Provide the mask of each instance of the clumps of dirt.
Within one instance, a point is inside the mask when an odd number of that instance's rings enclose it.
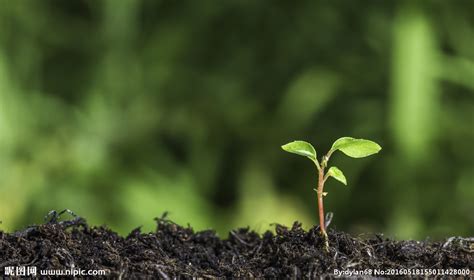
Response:
[[[196,232],[190,227],[182,227],[163,217],[157,220],[157,230],[153,233],[142,233],[138,227],[125,238],[104,227],[89,227],[82,218],[76,218],[74,222],[62,223],[55,220],[43,225],[30,227],[25,230],[11,234],[0,232],[0,275],[4,275],[5,267],[18,266],[34,266],[40,269],[63,269],[78,268],[86,270],[106,270],[108,277],[128,279],[141,278],[153,276],[165,279],[176,277],[202,277],[206,278],[219,277],[229,277],[312,278],[318,276],[335,276],[335,271],[378,269],[385,271],[391,269],[469,269],[474,271],[473,238],[453,237],[441,242],[419,241],[395,241],[378,235],[368,238],[355,237],[345,233],[329,229],[328,233],[331,247],[327,254],[323,249],[323,241],[316,227],[308,231],[303,230],[297,221],[291,228],[276,225],[276,234],[269,232],[260,235],[246,228],[231,231],[226,239],[221,239],[211,230]]]

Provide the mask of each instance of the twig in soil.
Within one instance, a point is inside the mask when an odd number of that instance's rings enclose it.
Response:
[[[445,248],[449,246],[456,237],[452,237],[448,238],[446,242],[443,244],[442,248]]]
[[[64,248],[57,248],[55,252],[62,260],[66,260],[66,263],[65,263],[67,267],[74,268],[75,266],[74,258],[69,251]]]
[[[330,224],[332,220],[333,216],[333,213],[332,212],[328,212],[325,217],[325,228],[327,228]]]
[[[27,236],[32,232],[37,229],[38,226],[34,225],[35,226],[31,226],[21,231],[20,231],[13,233],[13,236],[18,237],[16,238],[21,238]]]
[[[26,266],[29,266],[33,264],[37,261],[38,261],[38,256],[35,256],[32,261],[29,262],[25,264],[22,265]],[[2,267],[1,264],[0,267]]]
[[[44,220],[47,221],[47,224],[58,224],[66,228],[71,226],[80,225],[85,225],[85,222],[83,218],[78,216],[72,211],[68,209],[64,209],[58,213],[56,210],[52,210],[45,216]],[[65,213],[67,213],[74,217],[73,218],[72,220],[60,221],[58,222],[59,218]]]
[[[325,228],[329,227],[329,225],[330,225],[334,215],[332,212],[328,212],[327,214],[326,212],[325,221]],[[316,228],[316,230],[319,230],[320,226],[321,225],[317,225]]]
[[[68,228],[68,227],[81,225],[86,226],[86,222],[85,221],[82,217],[78,216],[68,209],[64,209],[58,213],[57,211],[53,210],[49,211],[48,213],[44,218],[46,224],[57,224],[64,228]],[[32,225],[21,231],[19,231],[12,234],[16,237],[23,237],[27,236],[38,228],[38,225]],[[59,217],[66,212],[75,217],[71,220],[61,221],[58,222]]]
[[[251,245],[243,240],[232,230],[231,229],[230,233],[233,237],[237,239],[238,241],[244,245],[248,246],[252,246]]]
[[[347,265],[345,265],[346,270],[347,268],[351,268],[357,266],[361,264],[361,262],[354,262],[350,261]]]
[[[162,271],[159,267],[161,266],[159,265],[157,265],[157,270],[161,277],[162,278],[167,280],[170,279],[168,275]]]
[[[44,218],[44,220],[48,223],[56,223],[62,214],[66,213],[66,212],[68,213],[75,218],[78,216],[75,213],[68,209],[64,209],[58,213],[56,210],[52,210],[48,212],[48,213]]]
[[[297,266],[293,266],[293,274],[294,278],[292,279],[298,279],[298,276],[300,271],[298,267]]]
[[[260,241],[258,246],[256,248],[253,253],[254,256],[258,256],[262,248],[262,243],[264,242]]]
[[[442,245],[443,250],[444,249],[451,245],[455,240],[459,242],[458,243],[460,247],[460,249],[468,253],[473,253],[474,251],[474,237],[462,238],[464,237],[457,237],[453,236],[453,237],[448,238],[446,242]],[[469,243],[465,245],[464,242]],[[467,249],[465,248],[466,246],[467,248]]]

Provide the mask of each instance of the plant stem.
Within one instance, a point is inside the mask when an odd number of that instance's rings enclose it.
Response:
[[[324,239],[324,248],[328,253],[329,249],[329,245],[328,238],[326,231],[325,224],[324,211],[323,198],[324,178],[324,174],[325,164],[322,164],[321,168],[319,170],[317,194],[318,202],[319,221],[320,223],[320,232]]]

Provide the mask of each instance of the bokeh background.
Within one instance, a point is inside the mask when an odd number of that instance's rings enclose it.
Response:
[[[278,223],[289,225],[297,219],[307,228],[317,223],[314,167],[309,160],[282,152],[279,146],[295,139],[311,141],[320,155],[327,151],[335,139],[344,136],[372,139],[384,147],[380,154],[364,159],[351,159],[338,152],[331,161],[344,171],[349,182],[348,188],[332,180],[326,184],[325,210],[334,212],[333,227],[354,233],[381,232],[396,238],[439,238],[456,235],[474,235],[474,3],[470,1],[229,1],[136,1],[132,0],[80,1],[18,1],[0,0],[0,221],[0,230],[11,231],[42,221],[49,209],[71,209],[94,225],[105,224],[123,234],[140,225],[147,231],[156,228],[153,219],[167,210],[171,219],[183,225],[190,224],[197,229],[215,228],[223,237],[233,227],[249,226],[261,232]]]

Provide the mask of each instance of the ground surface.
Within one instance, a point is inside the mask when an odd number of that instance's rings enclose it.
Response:
[[[139,229],[134,230],[126,237],[121,237],[116,233],[103,227],[89,227],[82,218],[77,218],[71,221],[60,222],[54,221],[11,234],[0,232],[0,276],[4,275],[5,268],[15,266],[35,266],[39,269],[65,269],[73,267],[84,269],[106,269],[113,278],[131,279],[152,276],[166,279],[178,276],[186,278],[194,276],[207,277],[240,277],[311,278],[323,275],[334,276],[334,270],[355,270],[378,269],[392,273],[398,272],[390,269],[449,269],[443,273],[456,273],[456,269],[469,269],[474,272],[473,242],[472,238],[450,238],[440,242],[394,241],[377,234],[363,239],[329,229],[330,253],[325,253],[322,249],[322,242],[317,227],[305,232],[296,222],[291,229],[276,225],[276,235],[268,232],[261,236],[247,229],[240,229],[230,232],[227,238],[221,239],[212,231],[195,232],[190,228],[184,228],[166,219],[157,219],[157,231],[153,233],[141,233]]]

